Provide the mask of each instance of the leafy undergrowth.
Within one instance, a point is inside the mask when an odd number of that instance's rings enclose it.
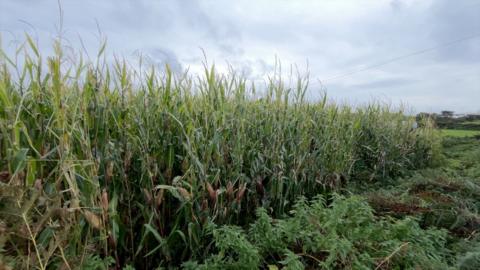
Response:
[[[259,268],[280,269],[427,269],[448,269],[448,253],[446,249],[446,231],[439,229],[422,229],[415,219],[408,217],[399,220],[386,217],[375,217],[374,211],[362,197],[356,196],[346,197],[335,195],[333,201],[329,206],[321,196],[310,202],[300,198],[288,218],[276,220],[271,218],[263,208],[257,209],[257,220],[245,231],[235,226],[212,227],[211,231],[213,235],[216,252],[208,256],[203,263],[191,261],[183,264],[184,269],[255,269]]]
[[[444,144],[445,148],[445,154],[444,166],[438,168],[419,170],[411,177],[397,181],[398,185],[365,193],[369,202],[379,216],[394,216],[400,218],[407,216],[415,216],[423,228],[442,228],[448,230],[448,248],[453,258],[451,264],[460,269],[480,269],[480,239],[479,235],[480,225],[480,138],[472,137],[468,138],[445,138]]]

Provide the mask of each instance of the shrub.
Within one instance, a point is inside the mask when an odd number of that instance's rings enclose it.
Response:
[[[263,267],[272,267],[290,269],[302,269],[307,266],[324,269],[447,269],[446,252],[446,231],[433,229],[423,230],[413,218],[406,218],[399,220],[379,218],[374,217],[373,211],[361,197],[353,196],[348,198],[336,195],[331,205],[327,206],[324,200],[320,197],[310,202],[300,199],[288,217],[276,220],[272,219],[262,207],[257,210],[257,220],[244,232],[235,227],[225,225],[220,227],[216,226],[212,227],[217,252],[206,259],[204,264],[189,262],[183,266],[203,267],[207,269],[241,269],[245,267],[252,269]]]

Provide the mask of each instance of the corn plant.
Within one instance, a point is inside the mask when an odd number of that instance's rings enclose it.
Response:
[[[276,74],[266,81],[264,89],[252,86],[249,81],[233,72],[220,75],[213,66],[205,65],[204,74],[173,73],[168,66],[161,70],[153,67],[133,68],[123,59],[108,61],[103,43],[96,60],[85,60],[81,53],[68,53],[59,40],[54,43],[55,53],[44,59],[34,42],[28,35],[14,56],[0,51],[0,209],[3,253],[18,268],[57,268],[72,269],[79,265],[99,264],[134,265],[140,268],[172,265],[203,256],[212,238],[207,229],[209,223],[243,226],[255,220],[255,209],[263,207],[276,218],[288,212],[300,196],[310,197],[342,190],[347,184],[377,181],[400,174],[406,170],[426,166],[434,160],[437,138],[430,125],[424,125],[419,129],[411,129],[414,119],[397,110],[375,103],[356,109],[326,101],[326,96],[317,103],[305,99],[309,78],[299,76],[295,85],[289,85]]]

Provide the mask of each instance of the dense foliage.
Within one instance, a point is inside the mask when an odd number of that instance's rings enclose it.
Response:
[[[377,221],[366,208],[352,217],[327,217],[344,207],[350,212],[355,204],[364,209],[364,203],[355,199],[335,201],[330,211],[321,201],[309,208],[296,200],[339,191],[350,183],[360,184],[379,183],[404,174],[407,170],[425,167],[435,161],[440,149],[438,136],[427,119],[418,129],[412,128],[413,119],[382,105],[374,104],[358,108],[334,104],[325,98],[317,102],[307,102],[304,98],[309,80],[301,77],[290,87],[275,73],[262,89],[257,89],[236,73],[216,74],[214,67],[205,67],[205,75],[196,77],[185,74],[172,74],[167,66],[163,72],[129,68],[127,62],[118,60],[110,65],[105,62],[103,45],[96,62],[84,62],[81,56],[66,54],[59,42],[55,43],[55,55],[43,59],[32,41],[29,37],[15,56],[0,55],[0,243],[2,258],[15,268],[66,269],[81,267],[102,269],[106,264],[133,265],[139,269],[161,266],[178,266],[189,260],[192,265],[215,250],[220,251],[205,263],[224,264],[228,259],[261,266],[261,257],[273,262],[277,258],[289,265],[303,265],[296,248],[305,248],[305,252],[324,252],[322,265],[326,267],[353,264],[367,267],[416,233],[408,231],[402,236],[387,239],[408,222],[416,230],[416,223],[408,219],[398,222]],[[308,226],[300,211],[314,211],[318,221],[324,223],[329,238],[308,243],[297,226]],[[222,225],[248,226],[251,222],[252,235],[264,225],[273,227],[269,232],[275,240],[291,229],[298,238],[280,239],[274,254],[263,254],[273,243],[243,234],[240,230]],[[428,235],[442,233],[427,231],[412,247],[427,260],[441,264],[440,259],[426,255],[425,245],[442,246]],[[288,219],[280,225],[273,226],[267,216],[283,218],[295,204],[299,220]],[[362,231],[337,235],[348,223]],[[235,249],[235,259],[221,253],[226,249]],[[366,244],[367,251],[359,252],[355,244]],[[362,240],[369,236],[376,237],[367,243]],[[311,226],[305,234],[316,233]],[[373,233],[384,229],[391,230],[381,234]],[[305,242],[295,248],[296,240]],[[385,249],[381,252],[373,250],[381,246]],[[350,254],[358,257],[346,259]],[[411,256],[410,251],[401,256]]]
[[[266,210],[262,208],[257,209],[257,219],[246,233],[236,227],[226,226],[213,229],[214,242],[218,252],[208,257],[202,265],[189,262],[183,265],[189,269],[256,269],[262,266],[290,269],[303,269],[307,266],[325,269],[446,269],[446,233],[440,230],[422,230],[416,221],[410,218],[396,221],[376,218],[367,202],[359,197],[346,198],[334,196],[332,204],[327,208],[325,201],[320,197],[308,204],[305,200],[300,199],[292,211],[292,216],[282,220],[275,220],[268,216]]]

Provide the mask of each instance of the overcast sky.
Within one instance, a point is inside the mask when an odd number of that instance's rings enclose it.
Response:
[[[460,112],[480,112],[480,0],[344,0],[304,1],[300,0],[202,1],[93,0],[73,1],[62,0],[64,35],[74,47],[80,48],[79,35],[90,54],[95,55],[99,45],[97,22],[108,41],[108,53],[132,57],[141,53],[149,57],[153,63],[161,65],[167,62],[177,71],[188,68],[194,72],[198,71],[203,57],[201,47],[205,51],[209,62],[225,69],[228,63],[252,79],[259,80],[272,72],[276,57],[281,60],[283,69],[295,63],[302,72],[309,66],[311,84],[309,97],[317,98],[321,82],[331,98],[358,104],[374,99],[396,104],[404,103],[417,111],[436,111],[448,109]],[[43,52],[48,54],[52,38],[56,36],[59,19],[58,2],[48,0],[0,0],[0,31],[4,48],[13,48],[12,40],[21,40],[25,31],[38,39]]]

